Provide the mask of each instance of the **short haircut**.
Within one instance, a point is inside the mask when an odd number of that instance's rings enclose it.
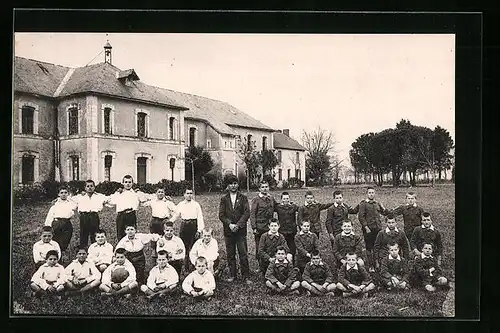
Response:
[[[275,253],[276,253],[281,250],[285,251],[286,254],[287,252],[286,248],[282,245],[281,245],[277,247]]]
[[[284,195],[289,195],[289,193],[285,191],[286,192],[282,192],[281,197],[286,196]]]
[[[64,185],[60,185],[62,186],[59,186],[58,191],[59,192],[63,190],[68,191],[69,191],[68,186]]]
[[[389,220],[395,219],[395,217],[393,213],[391,212],[386,215],[386,219]]]
[[[164,190],[162,191],[166,192],[164,186],[162,185],[157,185],[155,188],[155,192],[157,192],[159,190]]]
[[[308,190],[307,192],[306,190],[305,196],[312,195],[310,196],[314,196],[312,192],[313,191]]]
[[[342,191],[338,190],[335,190],[333,193],[333,195],[334,197],[338,195],[342,195]]]
[[[424,241],[422,244],[422,248],[426,245],[430,245],[433,250],[434,248],[434,246],[432,242],[428,241]]]
[[[127,252],[125,248],[120,248],[122,247],[118,248],[115,250],[115,254],[124,254],[124,256]]]
[[[205,264],[207,264],[207,259],[205,257],[201,256],[200,256],[196,259],[196,263]]]
[[[57,251],[55,250],[49,250],[46,254],[45,259],[48,259],[51,255],[55,255],[57,258],[58,259],[59,259],[59,255]]]
[[[130,227],[135,228],[133,229],[137,230],[137,227],[135,225],[131,224],[127,224],[125,225],[125,229],[126,229]]]
[[[375,188],[371,186],[369,186],[368,188],[367,186],[367,191],[371,190],[375,190]]]
[[[406,196],[415,196],[416,199],[416,194],[414,192],[410,191],[406,193]]]
[[[238,178],[234,175],[230,174],[232,175],[228,175],[226,179],[227,183],[230,184],[235,183],[239,183]]]
[[[204,233],[210,233],[212,236],[213,232],[213,228],[207,226],[201,231]]]
[[[164,223],[164,228],[167,227],[172,227],[174,226],[173,222],[169,221],[168,221]]]
[[[352,221],[348,220],[343,220],[342,223],[342,225],[346,223],[348,223],[352,225]]]
[[[424,212],[423,214],[422,212],[422,217],[429,217],[432,215],[428,212]]]
[[[77,254],[80,250],[84,250],[85,252],[89,252],[87,251],[87,247],[84,245],[78,245],[75,249]]]
[[[160,250],[160,252],[159,250],[157,254],[158,256],[162,255],[166,255],[168,259],[169,255],[168,252],[165,250]]]
[[[133,177],[130,175],[128,174],[124,176],[122,180],[122,181],[126,179],[131,179],[133,182]]]
[[[88,179],[87,181],[86,179],[86,184],[91,183],[95,185],[95,183],[92,179]]]
[[[317,249],[313,249],[311,252],[311,256],[319,256],[320,254],[319,250]]]
[[[42,229],[42,233],[45,232],[51,232],[52,234],[53,230],[51,226],[43,226]]]
[[[393,241],[392,241],[388,243],[387,246],[389,248],[393,246],[397,246],[399,249],[399,244]]]
[[[191,187],[187,187],[184,189],[184,193],[185,195],[187,191],[192,191],[194,193],[193,189]]]
[[[102,234],[106,235],[106,231],[103,229],[98,229],[96,232],[96,234]]]
[[[274,218],[270,218],[272,219],[270,220],[269,224],[273,223],[277,223],[279,225],[280,224],[278,219]]]
[[[265,185],[269,185],[269,182],[264,180],[259,183],[259,187],[260,187],[265,184]]]
[[[310,221],[306,219],[301,221],[300,220],[300,225],[301,227],[304,223],[308,222],[306,223],[310,223]]]
[[[354,252],[348,252],[348,254],[347,252],[345,256],[347,259],[347,256],[356,256],[357,258],[357,254]]]

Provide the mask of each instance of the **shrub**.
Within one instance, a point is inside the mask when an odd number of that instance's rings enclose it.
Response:
[[[68,189],[71,194],[77,194],[85,190],[85,181],[83,180],[72,180],[67,183]]]
[[[52,199],[56,198],[58,195],[58,191],[61,185],[65,184],[57,181],[47,180],[42,182],[41,186],[43,187],[45,194],[46,198]]]
[[[277,186],[277,182],[273,176],[271,175],[265,174],[262,179],[263,181],[267,181],[269,184],[269,188],[271,189],[275,189]]]
[[[165,179],[163,179],[157,184],[164,187],[166,195],[173,196],[181,196],[183,195],[186,188],[191,188],[191,184],[190,182],[185,180],[177,182]]]
[[[99,193],[101,193],[108,196],[114,193],[115,193],[118,188],[122,187],[122,185],[120,182],[112,181],[106,181],[100,183],[96,185],[95,191]]]
[[[288,179],[288,183],[291,189],[292,188],[302,188],[305,182],[295,177],[292,177]]]
[[[133,188],[136,189],[138,189],[143,192],[146,193],[150,194],[155,193],[157,185],[158,184],[145,183],[143,184],[135,184]]]
[[[289,189],[290,187],[290,185],[288,181],[287,180],[283,180],[282,183],[282,189]]]
[[[40,183],[35,183],[32,185],[22,185],[18,186],[13,189],[13,202],[17,205],[26,204],[36,202],[45,199],[46,197],[45,189],[43,187]]]

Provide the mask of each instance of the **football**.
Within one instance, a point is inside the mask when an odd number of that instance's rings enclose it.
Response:
[[[129,276],[129,272],[124,268],[121,267],[114,270],[111,275],[111,279],[113,283],[121,283],[125,281],[128,277]]]

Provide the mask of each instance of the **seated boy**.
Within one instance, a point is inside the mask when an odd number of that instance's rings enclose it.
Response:
[[[368,292],[376,288],[370,276],[364,267],[359,265],[357,262],[358,259],[356,253],[351,252],[346,254],[346,262],[340,269],[338,278],[337,289],[343,292],[343,297],[347,297],[355,295],[362,295],[364,297],[368,296]]]
[[[77,254],[77,258],[65,268],[66,281],[65,286],[68,294],[72,294],[76,293],[83,294],[97,287],[101,281],[101,274],[94,264],[87,260],[87,250],[83,247],[78,249]]]
[[[44,294],[49,294],[56,295],[64,290],[64,267],[58,263],[59,257],[60,254],[55,250],[48,250],[45,257],[45,262],[40,266],[32,277],[30,287],[33,292],[32,295],[38,297]]]
[[[307,290],[307,295],[313,294],[316,295],[329,295],[333,296],[336,285],[333,281],[333,276],[332,272],[330,268],[327,264],[322,261],[319,251],[316,249],[311,252],[311,259],[309,263],[305,266],[304,271],[302,275],[302,279],[301,286]]]
[[[401,252],[398,254],[405,258],[409,260],[409,242],[404,232],[396,227],[396,221],[394,216],[391,212],[386,217],[386,228],[378,232],[374,245],[373,250],[373,255],[375,262],[375,267],[379,270],[382,259],[388,257],[388,249],[387,245],[390,243],[397,243]]]
[[[260,238],[258,250],[260,271],[264,275],[265,275],[270,261],[274,260],[274,256],[278,247],[279,246],[283,246],[288,253],[289,249],[283,235],[278,233],[279,226],[279,222],[276,218],[272,218],[269,224],[269,231],[263,234]],[[293,257],[291,254],[287,254],[288,261],[292,262]]]
[[[188,275],[184,280],[182,284],[182,288],[185,293],[197,299],[210,299],[214,294],[216,286],[215,279],[212,273],[208,270],[208,266],[206,258],[202,257],[198,257],[195,263],[195,270]]]
[[[294,268],[291,260],[287,260],[287,251],[285,246],[278,246],[275,254],[268,266],[265,275],[266,283],[266,287],[275,292],[280,293],[286,293],[299,294],[298,289],[300,285],[300,281],[297,280],[299,272],[298,268]]]
[[[340,267],[346,263],[346,254],[351,252],[357,254],[357,264],[360,266],[364,266],[364,262],[362,258],[363,252],[363,244],[361,236],[354,234],[353,229],[352,222],[348,220],[342,222],[342,232],[336,236],[335,236],[333,244],[333,253],[337,267]]]
[[[436,258],[432,256],[433,250],[433,244],[430,242],[424,242],[422,249],[421,255],[415,258],[414,265],[416,274],[419,280],[428,292],[433,292],[436,290],[435,285],[442,286],[447,285],[448,281],[442,274],[442,270]]]
[[[415,257],[417,257],[421,255],[422,248],[424,243],[428,242],[432,243],[433,253],[437,258],[437,263],[441,264],[442,249],[443,250],[441,234],[433,225],[430,213],[424,212],[422,215],[422,225],[415,228],[411,236],[410,241],[410,245],[412,250]]]
[[[95,236],[96,242],[90,245],[88,249],[88,255],[87,260],[95,265],[101,273],[111,264],[113,255],[113,246],[107,242],[105,230],[98,229]]]
[[[301,231],[295,235],[295,245],[297,250],[296,257],[296,264],[299,269],[300,273],[302,274],[307,263],[311,260],[311,256],[312,252],[318,250],[318,239],[316,235],[310,231],[310,222],[305,220],[301,222]]]
[[[399,251],[399,246],[397,242],[392,242],[387,245],[389,254],[385,257],[381,259],[380,270],[380,279],[381,285],[388,290],[395,289],[408,289],[409,273],[408,259],[400,256]]]
[[[123,248],[117,248],[115,252],[115,261],[107,267],[102,276],[102,281],[99,287],[102,295],[125,295],[127,298],[138,286],[136,279],[136,272],[134,267],[131,262],[126,259],[126,250]],[[124,270],[126,271],[125,275],[128,276],[122,281],[114,280],[113,274],[115,270]]]
[[[219,275],[218,274],[219,258],[218,245],[217,241],[212,237],[212,228],[205,227],[202,231],[202,237],[196,241],[190,251],[189,256],[191,263],[195,266],[196,261],[198,257],[203,257],[207,260],[208,270],[215,276]]]
[[[58,243],[52,240],[52,227],[48,226],[43,226],[42,231],[41,240],[37,242],[33,246],[33,258],[35,263],[36,269],[37,269],[46,262],[46,256],[49,250],[55,250],[58,255],[58,259],[62,258],[61,257],[61,251]]]
[[[164,223],[164,233],[163,237],[158,240],[157,245],[156,251],[157,253],[162,250],[166,251],[170,254],[168,260],[169,264],[174,267],[180,277],[186,253],[185,245],[180,237],[174,235],[174,228],[172,222],[169,221]]]
[[[162,297],[176,290],[179,282],[179,277],[176,271],[172,266],[168,264],[168,258],[169,254],[164,250],[157,251],[157,265],[150,270],[146,285],[141,285],[140,290],[146,294],[149,299],[151,299],[157,296]]]

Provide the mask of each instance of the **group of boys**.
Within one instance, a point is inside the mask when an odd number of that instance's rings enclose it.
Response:
[[[232,283],[237,279],[236,252],[238,252],[242,278],[251,285],[247,243],[247,222],[249,218],[255,241],[256,255],[261,273],[270,292],[298,294],[301,285],[308,295],[333,295],[336,290],[346,296],[362,294],[366,295],[378,285],[389,289],[408,289],[411,274],[429,291],[435,291],[435,285],[445,285],[447,281],[441,270],[442,243],[440,233],[434,228],[429,214],[416,205],[414,192],[407,193],[407,204],[390,211],[374,200],[375,190],[368,187],[367,198],[353,208],[345,204],[341,191],[334,191],[334,202],[326,204],[317,203],[311,191],[306,192],[304,206],[298,206],[291,202],[288,192],[282,192],[280,204],[269,194],[269,183],[261,182],[258,195],[250,202],[239,190],[237,177],[229,177],[228,192],[220,199],[219,218],[222,223],[230,277],[225,281]],[[179,279],[183,267],[188,274],[182,282],[182,291],[196,298],[211,298],[216,287],[215,278],[220,274],[218,244],[210,229],[205,227],[201,207],[193,198],[192,190],[186,189],[183,200],[176,206],[162,188],[158,188],[154,198],[134,189],[132,176],[123,177],[122,187],[109,197],[95,192],[94,181],[86,181],[85,193],[69,197],[67,188],[62,187],[47,216],[40,241],[33,245],[33,256],[37,269],[31,281],[33,295],[48,293],[59,295],[64,289],[68,294],[85,293],[98,287],[103,295],[129,295],[140,290],[150,298],[167,295],[178,290]],[[117,213],[116,221],[118,242],[115,248],[107,242],[105,231],[99,228],[99,211],[106,205],[115,205]],[[76,210],[80,218],[80,244],[75,259],[65,268],[58,263],[69,244],[72,232],[71,218]],[[328,266],[319,253],[319,238],[321,231],[320,212],[327,209],[326,227],[332,248],[334,263]],[[138,233],[136,212],[140,204],[151,207],[150,233]],[[144,247],[150,242],[157,265],[151,269],[146,280]],[[364,241],[355,233],[348,214],[357,214],[362,229]],[[395,215],[403,215],[404,231],[396,229]],[[174,223],[181,218],[179,237],[174,234]],[[385,216],[387,228],[383,229],[381,215]],[[92,243],[87,251],[89,235]]]

